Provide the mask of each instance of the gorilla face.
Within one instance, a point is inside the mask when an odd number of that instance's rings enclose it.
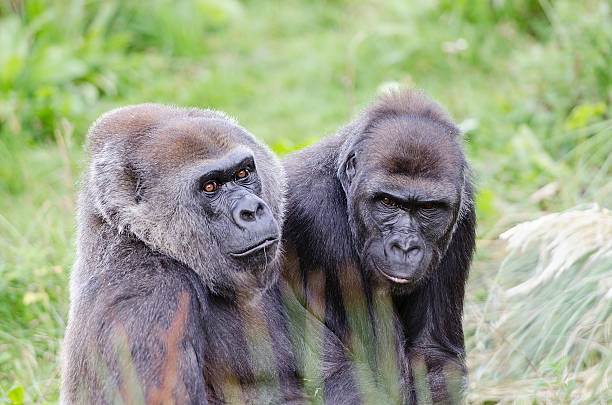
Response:
[[[446,237],[454,220],[456,203],[450,195],[436,195],[418,187],[409,184],[409,181],[397,181],[395,185],[378,182],[363,186],[376,191],[358,200],[356,208],[360,214],[361,232],[360,239],[364,240],[362,254],[364,261],[381,275],[394,283],[403,284],[414,284],[423,279],[438,263],[443,252]],[[385,177],[384,173],[377,177]],[[386,177],[391,177],[387,172]]]
[[[168,121],[132,144],[132,152],[128,166],[134,189],[134,203],[125,211],[129,229],[140,239],[154,249],[188,265],[205,279],[208,287],[219,292],[253,287],[253,274],[258,285],[267,286],[275,277],[275,272],[269,264],[277,259],[280,242],[280,224],[282,220],[282,184],[283,172],[269,151],[255,141],[253,137],[241,128],[226,121],[211,119],[193,119],[186,121]]]
[[[215,229],[214,234],[223,236],[218,241],[220,249],[223,254],[239,263],[242,269],[245,263],[257,265],[264,263],[266,259],[274,258],[280,237],[280,228],[269,207],[260,197],[262,187],[252,152],[248,150],[237,149],[217,160],[203,164],[199,169],[201,173],[194,185],[199,200],[210,222],[210,227]]]
[[[371,273],[392,283],[395,287],[406,290],[423,280],[436,268],[444,254],[453,231],[460,207],[463,182],[462,166],[464,166],[460,146],[450,137],[443,133],[431,136],[432,132],[444,130],[431,123],[413,120],[409,117],[394,117],[372,124],[363,141],[349,159],[345,167],[347,177],[350,181],[348,200],[351,228],[362,262]]]

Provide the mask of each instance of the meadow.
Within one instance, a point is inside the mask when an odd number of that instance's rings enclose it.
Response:
[[[151,0],[145,3],[114,0],[12,0],[0,2],[0,403],[54,404],[58,401],[59,374],[58,357],[69,306],[68,280],[75,249],[75,197],[84,156],[82,149],[87,128],[100,113],[118,106],[148,101],[220,109],[238,118],[239,122],[281,156],[314,142],[346,123],[379,93],[395,87],[418,87],[446,107],[462,129],[477,188],[478,247],[469,282],[464,316],[470,380],[467,402],[477,404],[612,404],[612,37],[612,2],[608,0],[440,0],[416,1],[284,0]]]

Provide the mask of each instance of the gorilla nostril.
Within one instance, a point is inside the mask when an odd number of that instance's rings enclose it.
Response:
[[[407,256],[413,256],[419,253],[421,249],[417,246],[411,246],[405,251]]]
[[[399,255],[403,255],[404,251],[404,250],[400,244],[396,242],[393,242],[391,246],[391,250],[394,254]]]
[[[244,230],[254,232],[264,228],[274,221],[271,215],[270,209],[267,206],[258,196],[248,194],[241,197],[231,209],[231,215],[233,220],[236,225]]]
[[[240,218],[245,221],[250,222],[255,220],[255,217],[254,212],[247,210],[242,210],[240,213]]]
[[[406,253],[406,259],[411,261],[414,262],[419,262],[422,256],[422,250],[421,248],[417,246],[412,246],[414,247],[409,248],[407,252]]]

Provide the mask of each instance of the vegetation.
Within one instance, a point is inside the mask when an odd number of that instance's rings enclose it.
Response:
[[[151,0],[145,3],[110,0],[13,0],[0,3],[0,400],[9,403],[57,403],[59,382],[58,353],[67,317],[69,272],[73,259],[75,189],[81,166],[83,140],[88,126],[100,113],[116,106],[147,101],[218,108],[236,116],[244,126],[282,155],[317,140],[346,122],[380,90],[399,85],[418,87],[446,106],[462,127],[478,187],[479,249],[469,285],[466,309],[466,331],[471,378],[468,399],[474,403],[610,403],[612,399],[612,326],[610,296],[612,281],[610,209],[612,200],[612,3],[608,0],[445,0],[416,2],[371,0],[360,2],[345,0]],[[587,203],[596,203],[602,207],[545,217],[505,233],[512,253],[499,267],[505,252],[496,237],[514,224]]]
[[[485,304],[472,302],[467,309],[466,322],[469,326],[470,364],[472,370],[470,398],[476,403],[494,400],[507,402],[511,399],[520,403],[610,403],[612,396],[610,389],[612,366],[612,352],[610,341],[612,334],[612,212],[593,206],[588,209],[572,210],[559,214],[555,213],[515,226],[501,235],[511,250],[490,286]]]

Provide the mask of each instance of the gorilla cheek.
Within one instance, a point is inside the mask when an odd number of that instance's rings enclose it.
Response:
[[[385,262],[384,246],[383,241],[381,237],[370,237],[365,243],[363,248],[362,261],[364,263],[366,263],[376,268],[381,265]]]

